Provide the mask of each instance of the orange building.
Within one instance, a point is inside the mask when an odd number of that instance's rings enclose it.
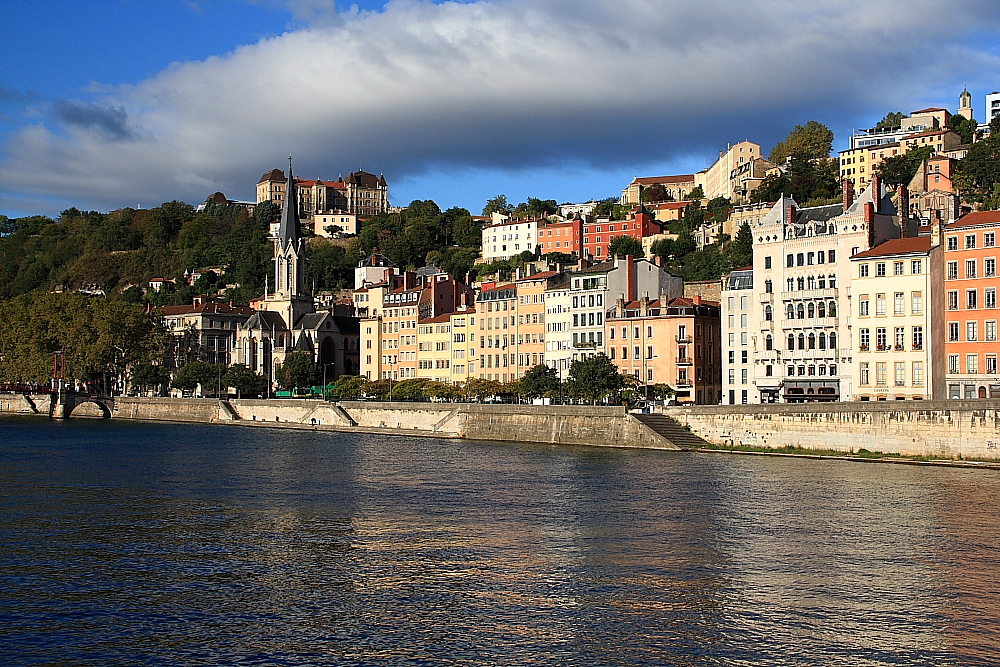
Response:
[[[719,302],[703,301],[698,295],[692,298],[673,298],[663,301],[646,298],[628,302],[621,298],[607,314],[606,325],[608,355],[622,373],[631,374],[644,384],[666,384],[674,388],[678,403],[715,404],[722,399],[721,327]]]
[[[982,211],[970,213],[946,226],[944,232],[946,343],[948,397],[953,399],[1000,398],[1000,375],[997,364],[1000,348],[997,332],[998,315],[997,304],[997,266],[998,248],[997,239],[1000,234],[1000,211]]]
[[[598,218],[583,224],[583,251],[585,255],[593,257],[595,261],[605,261],[609,259],[608,246],[614,237],[627,236],[641,242],[642,238],[656,234],[661,233],[662,229],[660,224],[654,220],[644,206],[640,206],[630,219],[620,221]]]
[[[516,329],[517,351],[517,366],[515,372],[518,378],[522,377],[526,371],[534,366],[545,363],[545,293],[551,279],[559,275],[554,271],[543,271],[515,281],[517,293],[517,318]]]
[[[581,253],[583,233],[583,222],[579,217],[563,222],[549,222],[539,225],[537,235],[537,242],[541,249],[540,251],[542,255],[553,253],[576,254],[578,258]]]

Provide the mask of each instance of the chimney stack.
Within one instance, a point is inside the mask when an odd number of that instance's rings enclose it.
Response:
[[[874,212],[878,213],[880,208],[881,192],[881,182],[877,173],[873,173],[871,179],[872,201],[874,208]]]
[[[938,247],[941,243],[941,216],[939,211],[935,210],[931,212],[931,247]]]
[[[631,255],[626,255],[627,287],[627,293],[626,298],[630,301],[636,300],[636,275],[635,258]]]
[[[789,226],[793,224],[796,219],[796,207],[793,205],[789,205],[786,212],[786,222]]]
[[[910,213],[909,190],[904,184],[897,187],[897,211],[900,221],[900,226],[901,238],[907,238],[909,235]]]
[[[854,195],[855,197],[853,182],[846,178],[843,182],[843,208],[845,212],[850,208],[854,201]]]
[[[695,306],[699,306],[702,305],[702,296],[700,295],[695,295],[692,297],[692,301]]]

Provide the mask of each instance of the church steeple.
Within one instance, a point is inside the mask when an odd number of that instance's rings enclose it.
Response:
[[[300,230],[297,208],[296,186],[292,170],[292,158],[289,156],[289,169],[286,194],[283,205],[277,238],[275,240],[274,260],[275,264],[275,295],[278,300],[299,298],[305,296],[305,243]]]
[[[292,157],[289,156],[289,168],[285,199],[284,199],[278,234],[280,244],[284,249],[291,242],[296,242],[301,237],[297,207],[297,196],[292,169]]]

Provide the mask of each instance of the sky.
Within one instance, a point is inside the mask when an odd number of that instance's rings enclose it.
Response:
[[[815,119],[835,130],[835,150],[843,148],[854,128],[872,127],[885,113],[940,105],[955,111],[960,91],[969,88],[977,120],[985,119],[984,95],[1000,88],[1000,4],[994,0],[869,0],[616,0],[489,0],[450,2],[368,0],[349,5],[328,0],[40,0],[28,3],[0,0],[5,42],[0,79],[0,215],[56,214],[68,207],[106,211],[126,206],[150,207],[175,199],[197,204],[218,190],[233,199],[254,200],[257,179],[292,155],[298,177],[332,179],[358,169],[385,174],[393,205],[426,199],[479,212],[487,199],[503,192],[513,203],[535,197],[563,202],[618,196],[633,176],[690,173],[708,167],[729,144],[749,138],[768,150],[794,126]]]

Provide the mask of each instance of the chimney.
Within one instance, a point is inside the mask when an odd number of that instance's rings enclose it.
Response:
[[[867,232],[869,249],[875,247],[875,236],[874,213],[875,209],[874,204],[870,202],[866,202],[864,205],[864,221]]]
[[[908,189],[904,184],[897,187],[897,205],[900,222],[900,230],[901,238],[907,238],[909,235],[910,213],[909,193]]]
[[[702,305],[702,296],[700,295],[695,295],[692,297],[692,301],[695,306],[699,306]]]
[[[786,211],[786,224],[791,225],[796,221],[796,207],[793,205],[789,205]]]
[[[630,301],[636,300],[636,275],[635,258],[631,255],[626,255],[627,287],[627,291],[626,298]]]
[[[941,243],[941,217],[940,212],[935,210],[931,212],[931,247],[938,247]]]
[[[873,173],[871,180],[872,202],[874,206],[874,212],[878,213],[879,212],[881,196],[881,182],[877,173]]]
[[[854,189],[853,182],[847,179],[843,180],[843,208],[845,212],[850,208],[854,201]]]

